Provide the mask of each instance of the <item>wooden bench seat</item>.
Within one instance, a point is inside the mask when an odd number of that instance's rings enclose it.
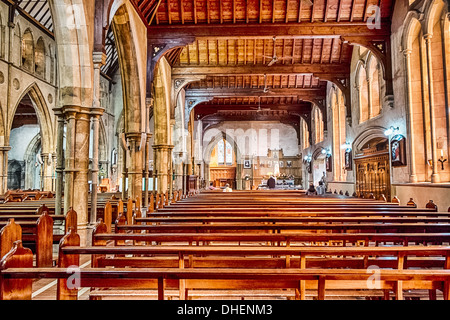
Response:
[[[199,212],[181,211],[177,212],[169,211],[159,211],[151,213],[152,216],[159,217],[167,217],[171,216],[190,217],[188,216],[196,217],[200,216],[204,217],[225,216],[353,216],[357,217],[372,216],[402,217],[416,217],[420,216],[427,217],[450,217],[450,213],[446,213],[429,211],[417,211],[415,212],[399,211],[334,211],[330,210],[326,211],[294,211],[272,210],[258,210],[248,211],[244,210],[242,211],[231,209],[227,210],[210,212]]]
[[[280,223],[274,224],[252,223],[241,223],[218,224],[184,223],[175,224],[143,225],[136,225],[116,224],[116,228],[117,232],[124,231],[139,231],[144,230],[147,232],[187,232],[222,232],[239,230],[242,232],[252,232],[256,231],[279,232],[291,231],[331,230],[335,232],[346,232],[351,229],[354,232],[370,232],[374,233],[379,232],[400,232],[405,233],[430,232],[437,233],[450,231],[450,224],[446,223],[382,223],[358,223],[336,224],[317,223],[313,224],[309,223]]]
[[[302,269],[188,269],[166,268],[116,268],[112,269],[96,268],[76,270],[80,287],[103,288],[158,288],[158,299],[163,300],[165,289],[179,289],[182,297],[186,298],[185,291],[195,289],[296,289],[296,298],[304,297],[301,293],[308,289],[316,289],[318,300],[324,300],[326,295],[326,289],[368,289],[367,282],[372,275],[365,270],[357,269]],[[444,291],[444,299],[449,301],[450,270],[390,270],[380,269],[377,274],[377,285],[379,289],[396,290],[398,282],[402,282],[402,289],[439,289]],[[0,298],[5,299],[12,298],[4,289],[13,287],[17,283],[13,280],[28,279],[67,279],[73,275],[64,268],[8,268],[0,271],[0,279],[3,284]],[[13,298],[31,299],[31,282],[25,284],[22,291],[13,293]],[[77,289],[72,289],[72,292],[62,296],[60,289],[58,298],[76,299]],[[181,289],[179,288],[180,280],[185,280]],[[396,293],[399,298],[403,298],[402,294]]]
[[[204,223],[227,222],[266,222],[270,223],[291,222],[325,222],[334,223],[338,222],[343,223],[353,222],[362,223],[372,222],[389,223],[414,223],[418,222],[435,223],[450,223],[450,217],[381,217],[377,216],[367,217],[338,217],[334,216],[330,217],[322,217],[286,216],[277,216],[273,217],[261,216],[257,217],[253,216],[218,216],[212,217],[194,216],[180,217],[173,215],[174,216],[163,217],[153,216],[133,219],[137,223],[163,223],[198,222]]]
[[[291,300],[295,299],[296,295],[295,289],[247,290],[196,290],[194,289],[189,291],[189,300],[194,300],[199,299],[203,300],[214,299],[225,299],[229,300],[234,299],[245,300],[250,297],[252,299],[282,299]],[[152,290],[145,289],[137,290],[130,290],[98,289],[89,292],[89,300],[155,300],[159,297],[156,289]],[[381,299],[385,297],[385,292],[382,290],[331,290],[327,288],[326,294],[326,298],[331,299],[337,299],[342,300],[347,298],[352,299],[359,298],[368,300],[372,300],[376,298]],[[180,300],[180,290],[165,290],[165,295],[164,300]],[[414,299],[420,300],[426,293],[413,291],[411,292],[405,291],[404,296],[405,300]],[[306,290],[305,298],[313,299],[317,299],[317,290]]]
[[[347,244],[354,245],[374,246],[382,244],[401,244],[405,246],[410,245],[431,243],[437,245],[450,244],[450,233],[266,233],[260,234],[235,232],[237,233],[106,233],[94,234],[92,243],[108,241],[116,243],[122,243],[126,240],[136,244],[145,243],[149,244],[153,243],[164,244],[183,243],[192,245],[209,244],[236,244],[240,245],[248,244],[288,246],[305,245],[307,244],[314,245],[320,244],[325,245],[337,245],[346,246]]]

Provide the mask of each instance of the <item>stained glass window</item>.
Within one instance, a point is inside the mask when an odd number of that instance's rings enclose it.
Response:
[[[232,147],[230,143],[226,141],[226,164],[228,165],[232,165],[233,160],[233,156]]]
[[[224,139],[223,139],[218,142],[217,148],[218,164],[221,165],[232,165],[233,161],[233,152],[231,144]]]
[[[220,165],[224,165],[225,155],[225,142],[223,139],[218,142],[218,164]]]

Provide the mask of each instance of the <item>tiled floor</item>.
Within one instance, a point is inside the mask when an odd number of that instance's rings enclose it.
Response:
[[[57,280],[49,279],[41,279],[33,282],[33,287],[32,300],[56,300],[57,284]],[[81,300],[85,300],[89,299],[89,288],[83,288],[79,290],[78,299]],[[90,267],[90,257],[84,256],[80,256],[80,263],[81,267]]]

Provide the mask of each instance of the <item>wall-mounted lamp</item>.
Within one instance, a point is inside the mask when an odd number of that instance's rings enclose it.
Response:
[[[448,159],[444,159],[444,153],[442,149],[441,151],[441,155],[439,159],[438,160],[441,164],[441,170],[444,170],[444,162],[448,161],[446,160]]]
[[[321,153],[325,155],[330,156],[332,155],[331,151],[328,147],[327,149],[323,149],[322,148]]]
[[[395,127],[391,126],[391,127],[386,130],[385,130],[384,134],[387,136],[394,135],[399,133],[399,127]]]
[[[350,152],[352,149],[352,145],[348,142],[347,142],[341,146],[341,149],[345,149],[347,151],[345,152]]]

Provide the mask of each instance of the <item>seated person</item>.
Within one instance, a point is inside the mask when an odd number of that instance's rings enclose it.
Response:
[[[210,190],[214,190],[217,189],[213,186],[213,182],[210,182],[209,189]]]
[[[232,192],[232,190],[229,185],[230,184],[226,184],[225,187],[226,188],[222,191],[225,192]]]
[[[274,177],[272,176],[268,179],[267,184],[268,188],[271,189],[275,189],[276,185],[276,182]]]
[[[319,181],[319,184],[316,190],[317,191],[317,195],[321,195],[325,194],[325,186],[323,185],[323,181]]]
[[[306,192],[306,195],[317,195],[317,191],[314,186],[313,183],[310,183],[309,187]]]

